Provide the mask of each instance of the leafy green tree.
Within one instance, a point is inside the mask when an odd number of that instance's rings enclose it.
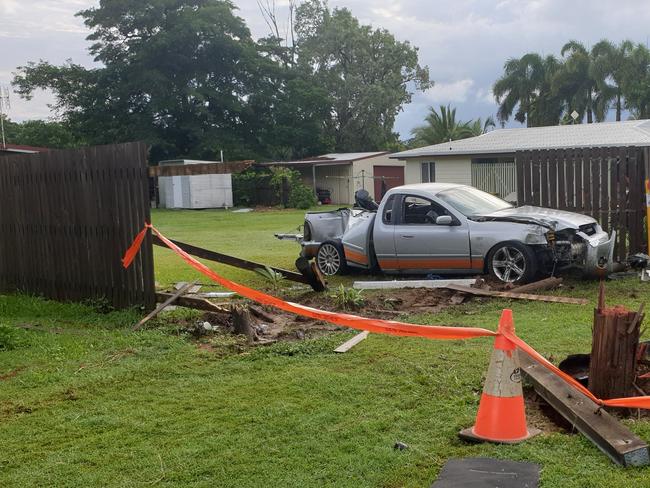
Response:
[[[20,123],[16,123],[9,120],[5,120],[5,133],[6,143],[13,144],[59,149],[79,147],[84,145],[84,141],[78,137],[74,131],[70,129],[67,124],[60,122],[50,122],[39,120],[31,120]]]
[[[424,90],[432,86],[427,67],[419,66],[417,49],[406,42],[397,41],[388,31],[363,25],[345,8],[330,10],[322,0],[307,0],[298,7],[296,13],[297,52],[298,64],[312,74],[315,86],[324,90],[329,96],[331,107],[331,115],[326,121],[324,129],[325,139],[333,141],[334,148],[338,151],[353,151],[383,148],[395,143],[398,137],[393,131],[394,121],[403,104],[410,102],[413,90]]]
[[[266,67],[264,68],[265,78],[258,91],[249,98],[249,104],[252,112],[256,114],[256,119],[249,122],[250,140],[255,153],[274,160],[283,160],[298,159],[329,152],[333,149],[333,142],[327,138],[323,130],[325,122],[330,116],[330,102],[327,92],[321,87],[314,86],[310,74],[300,67],[283,61],[275,61],[272,48],[266,47],[264,52]]]
[[[93,42],[89,50],[103,66],[91,70],[71,63],[56,67],[46,62],[31,63],[19,68],[14,84],[20,94],[28,98],[36,88],[52,89],[59,114],[91,142],[96,143],[143,139],[153,144],[153,159],[183,156],[212,158],[223,148],[230,159],[251,155],[251,128],[258,117],[248,100],[268,81],[260,55],[243,20],[235,15],[233,3],[225,0],[123,0],[119,2],[102,0],[98,7],[79,12],[92,32],[87,39]]]
[[[418,147],[429,145],[437,144],[448,141],[462,139],[480,135],[488,131],[490,128],[495,126],[493,118],[489,116],[484,122],[481,118],[464,122],[456,119],[456,109],[448,106],[440,106],[437,112],[435,108],[430,107],[429,112],[425,120],[425,124],[416,128],[412,131],[413,137],[411,144],[412,147]]]

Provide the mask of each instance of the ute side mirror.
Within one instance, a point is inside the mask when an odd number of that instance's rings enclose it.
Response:
[[[442,216],[438,216],[436,220],[436,225],[450,226],[453,225],[453,220],[452,216],[448,215],[444,215]]]

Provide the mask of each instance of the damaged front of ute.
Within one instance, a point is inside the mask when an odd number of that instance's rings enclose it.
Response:
[[[571,212],[531,206],[506,208],[490,214],[475,216],[472,220],[483,222],[517,223],[526,225],[526,234],[522,241],[535,249],[542,267],[551,272],[571,268],[578,268],[588,276],[598,276],[611,271],[613,263],[613,255],[616,233],[609,234],[603,230],[596,220],[591,217]]]

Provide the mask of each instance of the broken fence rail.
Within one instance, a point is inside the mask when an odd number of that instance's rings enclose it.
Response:
[[[320,291],[314,281],[302,274],[280,268],[270,266],[217,252],[175,240],[171,240],[174,244],[187,253],[197,257],[239,268],[254,271],[260,269],[264,269],[267,267],[277,273],[280,273],[285,279],[296,282],[309,285],[316,291]],[[168,248],[157,235],[153,235],[153,244],[161,247]]]
[[[544,367],[532,358],[523,350],[519,348],[519,359],[522,372],[529,378],[535,390],[546,402],[599,448],[603,452],[615,462],[624,466],[645,466],[650,464],[650,458],[648,444],[633,433],[595,402]]]
[[[479,296],[495,297],[536,301],[550,302],[567,304],[586,305],[590,302],[586,299],[554,296],[521,293],[504,291],[486,290],[459,285],[449,285],[445,287],[447,289]]]

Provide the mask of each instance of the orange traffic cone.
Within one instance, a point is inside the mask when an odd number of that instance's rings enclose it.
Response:
[[[473,441],[483,441],[499,443],[516,443],[526,440],[541,431],[527,427],[521,381],[521,376],[516,347],[511,341],[501,335],[496,337],[484,387],[480,402],[475,425],[470,428],[462,430],[458,435],[463,439]],[[514,327],[512,311],[504,308],[499,323],[499,331],[509,330],[514,334]]]

